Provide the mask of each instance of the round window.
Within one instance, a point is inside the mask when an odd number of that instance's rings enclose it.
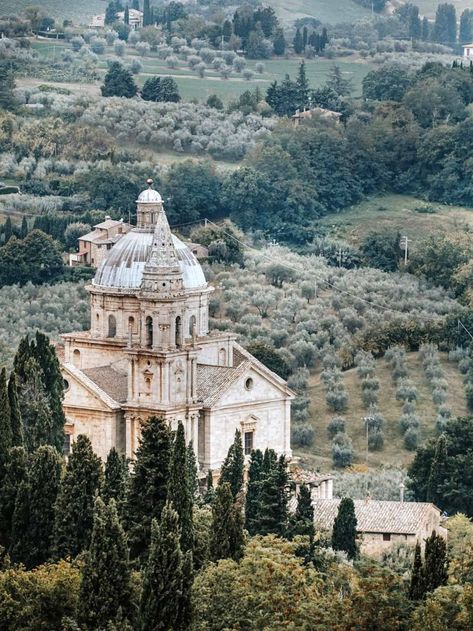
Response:
[[[254,383],[252,378],[247,378],[245,382],[245,387],[247,390],[251,390],[253,387]]]
[[[63,380],[64,390],[66,393],[69,390],[70,386],[69,382],[65,379]]]

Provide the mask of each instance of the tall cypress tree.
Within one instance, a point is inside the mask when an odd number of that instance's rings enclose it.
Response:
[[[213,475],[212,470],[209,470],[207,474],[206,481],[206,490],[203,496],[204,503],[211,506],[215,498],[215,490],[213,484]]]
[[[249,463],[247,488],[245,502],[245,527],[252,536],[258,532],[256,520],[260,513],[259,508],[261,489],[261,481],[263,470],[263,453],[259,450],[254,450],[251,454]]]
[[[41,332],[37,331],[31,346],[32,351],[32,355],[38,363],[41,369],[41,376],[48,399],[52,414],[51,436],[48,442],[62,454],[65,436],[64,432],[65,417],[62,405],[64,397],[64,380],[62,376],[59,361],[54,347],[50,342],[48,337]]]
[[[162,417],[150,417],[143,427],[139,445],[136,454],[136,461],[133,474],[130,480],[130,488],[127,500],[126,514],[128,537],[130,545],[130,557],[134,559],[146,555],[150,540],[152,518],[159,518],[167,499],[168,491],[171,451],[171,433],[167,423]]]
[[[297,499],[297,505],[296,510],[290,521],[290,533],[291,537],[298,535],[304,535],[308,536],[312,539],[315,533],[314,524],[314,510],[311,496],[310,489],[307,485],[303,484],[300,487]]]
[[[27,216],[23,216],[20,232],[20,238],[23,239],[27,236],[28,232],[28,223],[26,217]]]
[[[446,585],[448,578],[447,549],[445,539],[433,531],[432,535],[426,539],[424,564],[423,573],[423,587],[426,593],[431,592],[441,586]]]
[[[430,38],[430,23],[427,17],[425,15],[422,20],[422,26],[421,37],[423,41],[428,41]]]
[[[27,476],[27,455],[24,447],[13,447],[10,451],[3,478],[0,487],[0,545],[7,550],[11,544],[11,536],[13,516],[19,488]]]
[[[199,494],[198,471],[196,457],[194,449],[192,442],[189,442],[187,449],[187,458],[186,456],[189,487],[191,492],[191,496],[193,500],[197,498]]]
[[[152,24],[152,16],[150,8],[150,4],[149,0],[144,0],[143,7],[143,26],[148,26]]]
[[[231,489],[234,499],[235,499],[242,489],[243,485],[244,471],[244,457],[242,443],[241,432],[237,429],[235,432],[234,442],[230,447],[228,451],[227,456],[222,466],[219,481],[219,486],[227,482],[230,484]]]
[[[24,425],[25,446],[28,451],[32,452],[42,445],[50,444],[53,436],[53,429],[52,411],[49,404],[49,400],[44,387],[41,377],[41,369],[35,358],[31,357],[26,362],[24,368],[24,378],[20,386],[19,397],[20,410]]]
[[[347,553],[349,559],[354,559],[358,557],[358,552],[356,542],[356,532],[357,520],[355,514],[354,504],[352,498],[343,498],[339,504],[338,513],[334,522],[332,536],[332,549],[344,551]]]
[[[299,28],[297,28],[296,33],[293,40],[294,52],[297,54],[301,54],[303,51],[303,39]]]
[[[304,60],[299,67],[298,75],[296,81],[298,96],[298,107],[301,108],[308,106],[309,102],[309,83],[307,79],[305,65]]]
[[[100,491],[102,480],[102,472],[101,461],[94,453],[89,439],[84,435],[79,435],[72,447],[60,492],[56,503],[54,536],[55,544],[55,557],[62,558],[69,556],[74,557],[88,548],[93,526],[94,504],[96,494]]]
[[[90,545],[83,570],[80,591],[78,618],[80,623],[90,630],[105,629],[110,622],[115,622],[122,616],[126,618],[130,611],[131,589],[131,579],[125,534],[119,520],[115,502],[112,498],[107,506],[101,498],[97,498],[95,504],[93,528]]]
[[[15,110],[17,107],[17,102],[14,96],[15,83],[13,74],[11,70],[11,64],[8,63],[8,60],[3,60],[0,64],[0,109],[9,110]],[[10,217],[7,217],[7,223],[10,219],[10,229],[11,227],[11,221]],[[9,238],[12,236],[10,231]],[[5,239],[5,243],[9,240]]]
[[[434,456],[432,462],[427,486],[426,495],[426,500],[436,504],[441,502],[442,496],[443,495],[441,486],[445,480],[448,463],[447,442],[445,434],[441,434],[438,438],[436,444]]]
[[[212,509],[212,526],[210,546],[211,557],[214,562],[220,559],[229,558],[239,561],[243,554],[244,539],[243,532],[243,521],[240,507],[235,504],[230,484],[226,482],[217,487],[216,491],[216,495]]]
[[[119,454],[117,450],[113,447],[108,454],[105,466],[104,477],[104,482],[102,492],[103,500],[108,504],[112,499],[115,501],[118,514],[122,517],[125,502],[129,476],[128,465],[125,456]]]
[[[28,568],[33,568],[47,561],[52,557],[54,540],[53,536],[55,516],[55,504],[58,496],[61,483],[62,459],[54,448],[50,446],[42,446],[33,454],[28,478],[17,500],[13,522],[12,543],[12,557],[16,562],[21,562]],[[27,506],[22,505],[26,501]]]
[[[285,535],[288,519],[288,504],[287,489],[288,481],[287,464],[283,456],[277,461],[272,463],[270,471],[262,477],[260,494],[258,506],[258,511],[255,521],[255,528],[257,533],[264,535],[272,533],[281,536]]]
[[[13,228],[11,218],[12,217],[8,216],[5,222],[4,229],[4,245],[5,243],[6,245],[13,235]],[[3,69],[5,66],[5,64],[0,64],[0,85],[2,82],[2,74]]]
[[[144,572],[140,611],[141,631],[155,631],[159,629],[163,631],[183,631],[188,623],[190,602],[189,585],[191,581],[188,573],[191,560],[191,552],[186,553],[188,559],[184,562],[184,556],[180,546],[180,531],[178,514],[168,502],[162,511],[160,522],[153,518],[151,529],[151,541],[148,559]]]
[[[193,523],[192,519],[193,499],[190,485],[189,472],[187,458],[187,451],[183,424],[179,422],[174,442],[170,466],[170,476],[169,483],[168,498],[179,516],[179,522],[181,534],[181,549],[184,551],[191,550],[193,543]]]
[[[6,370],[4,367],[0,373],[0,482],[3,477],[5,472],[5,468],[7,463],[9,451],[13,444],[13,440],[11,424],[11,417],[6,374]]]
[[[12,446],[23,446],[24,442],[24,437],[23,424],[18,400],[17,385],[17,379],[14,370],[10,375],[8,386],[8,397],[10,409],[10,420],[12,435]]]
[[[424,587],[423,568],[420,544],[417,541],[415,548],[414,560],[409,587],[409,598],[412,600],[420,600],[424,597],[425,591]]]
[[[124,22],[128,27],[130,22],[129,17],[129,10],[128,3],[125,7],[124,14]]]

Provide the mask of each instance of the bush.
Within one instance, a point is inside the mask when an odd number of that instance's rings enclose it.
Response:
[[[465,387],[465,395],[467,406],[470,411],[473,411],[473,384],[469,383],[467,383]]]
[[[345,410],[347,406],[348,402],[348,393],[343,389],[339,389],[335,390],[329,390],[326,394],[326,402],[329,409],[335,412],[340,412]]]
[[[292,427],[292,440],[294,445],[300,447],[310,447],[313,443],[315,435],[315,430],[311,425],[305,424],[294,424]]]
[[[332,440],[332,458],[334,466],[338,468],[345,468],[351,465],[353,460],[354,455],[352,443],[351,439],[344,433],[337,433]]]
[[[375,451],[379,451],[383,449],[384,445],[384,432],[378,429],[373,432],[369,433],[368,441],[369,449]]]
[[[410,381],[406,380],[402,380],[399,385],[396,391],[396,399],[400,401],[416,401],[418,395],[417,388]]]
[[[407,431],[410,427],[416,429],[420,427],[420,417],[415,414],[405,414],[401,416],[399,423],[400,428],[403,433]]]
[[[365,409],[369,409],[370,407],[378,404],[379,399],[377,391],[369,389],[362,391],[362,399]]]
[[[404,433],[404,444],[406,449],[410,451],[415,451],[419,444],[420,437],[420,433],[418,428],[411,427]]]
[[[333,438],[336,434],[340,433],[344,433],[346,430],[346,423],[343,417],[339,416],[332,418],[327,427],[327,431],[330,438]]]
[[[432,395],[432,399],[435,405],[440,405],[446,402],[448,396],[445,390],[443,389],[437,388],[433,390]]]

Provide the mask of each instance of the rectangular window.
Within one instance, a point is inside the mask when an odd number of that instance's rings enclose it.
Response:
[[[63,452],[65,456],[69,456],[71,449],[71,435],[69,434],[65,434],[64,437]]]
[[[253,441],[254,433],[253,431],[249,431],[244,433],[244,447],[245,455],[250,455],[253,449]]]
[[[391,541],[391,534],[389,533],[383,533],[383,541]]]

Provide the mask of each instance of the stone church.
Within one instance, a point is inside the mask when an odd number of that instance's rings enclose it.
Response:
[[[247,455],[255,448],[272,448],[278,453],[290,457],[290,408],[293,395],[284,381],[236,343],[234,334],[209,331],[208,318],[209,296],[214,289],[207,284],[202,268],[188,247],[171,233],[160,194],[151,188],[151,179],[148,187],[137,199],[137,226],[120,239],[108,253],[87,290],[90,294],[91,326],[89,331],[65,334],[62,368],[66,386],[64,405],[68,443],[82,433],[89,437],[97,454],[104,460],[112,446],[132,459],[138,445],[141,427],[151,415],[160,415],[167,419],[173,429],[182,420],[188,441],[192,441],[201,471],[219,470],[237,429],[241,430],[244,450]]]

